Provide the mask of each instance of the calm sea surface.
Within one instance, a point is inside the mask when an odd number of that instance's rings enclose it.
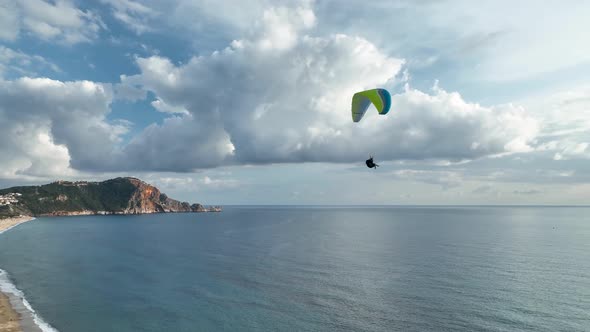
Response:
[[[42,318],[60,332],[198,331],[590,331],[590,208],[506,207],[298,207],[228,207],[220,214],[163,214],[159,215],[44,218],[20,225],[0,236],[0,265]]]

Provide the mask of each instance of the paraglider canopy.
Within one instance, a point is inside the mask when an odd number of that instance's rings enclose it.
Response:
[[[380,114],[384,115],[388,113],[390,109],[391,105],[391,97],[388,91],[384,89],[380,89],[375,89],[358,92],[353,95],[351,113],[352,111],[352,118],[354,122],[358,122],[362,119],[368,108],[372,103]]]

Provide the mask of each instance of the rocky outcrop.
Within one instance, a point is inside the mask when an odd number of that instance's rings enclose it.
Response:
[[[163,193],[157,188],[139,179],[128,177],[108,180],[101,182],[91,182],[79,181],[75,182],[63,181],[58,181],[47,185],[26,187],[16,187],[0,190],[0,195],[6,195],[3,197],[18,197],[17,201],[11,201],[5,213],[23,213],[35,216],[93,215],[122,214],[139,214],[181,212],[220,212],[222,207],[206,207],[200,204],[192,204],[175,200]],[[4,211],[0,209],[0,217]]]
[[[139,214],[161,212],[173,212],[177,210],[166,211],[164,204],[160,199],[161,193],[157,188],[138,179],[132,178],[127,179],[136,189],[133,193],[124,212],[126,214]]]
[[[221,206],[214,206],[206,207],[200,204],[195,204],[191,205],[191,210],[194,212],[221,212],[222,210]]]

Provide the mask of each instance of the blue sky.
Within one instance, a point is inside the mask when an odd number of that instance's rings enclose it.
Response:
[[[589,165],[590,153],[590,46],[584,33],[590,30],[590,4],[585,1],[518,1],[423,1],[287,1],[253,0],[246,6],[238,0],[102,0],[92,1],[0,0],[0,185],[43,183],[57,179],[100,180],[117,176],[136,176],[158,186],[174,198],[213,204],[587,204],[590,193]],[[370,112],[360,124],[350,122],[350,97],[356,90],[386,87],[393,95],[393,109],[385,118]],[[381,166],[377,171],[365,168],[364,159],[373,153]]]

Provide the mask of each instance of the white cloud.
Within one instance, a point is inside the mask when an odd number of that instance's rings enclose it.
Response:
[[[147,92],[139,86],[129,83],[126,75],[120,75],[120,79],[121,83],[114,84],[115,97],[118,98],[116,99],[133,101],[142,100],[146,98]]]
[[[71,168],[85,170],[108,169],[116,166],[118,146],[121,142],[120,138],[127,130],[129,123],[119,121],[111,122],[106,120],[112,98],[110,86],[87,81],[62,82],[45,78],[29,78],[25,77],[14,81],[0,81],[0,154],[8,159],[3,161],[4,176],[68,174]]]
[[[19,33],[19,10],[15,1],[13,0],[0,0],[0,40],[5,40],[12,41],[16,39]]]
[[[408,58],[413,69],[438,64],[438,70],[443,71],[451,67],[449,74],[453,80],[468,82],[505,82],[534,78],[540,75],[586,63],[590,60],[590,49],[585,32],[590,30],[590,23],[587,19],[590,3],[586,1],[576,1],[566,4],[556,1],[539,3],[533,0],[522,0],[517,2],[506,0],[479,1],[477,5],[468,0],[424,1],[350,0],[325,0],[316,2],[316,12],[322,29],[330,31],[336,30],[348,33],[360,33],[381,47],[385,47],[394,54],[399,54]]]
[[[545,143],[541,145],[536,149],[539,151],[549,151],[553,152],[553,160],[577,159],[581,158],[586,159],[590,159],[590,143],[586,142],[578,142],[567,139],[563,139],[558,141],[556,140]]]
[[[262,18],[260,35],[257,38],[258,47],[266,51],[279,51],[289,49],[297,43],[298,35],[301,30],[309,29],[315,25],[315,15],[311,9],[303,7],[292,9],[284,7],[278,8],[271,8],[265,11]]]
[[[425,159],[432,158],[458,160],[532,151],[531,145],[539,131],[538,121],[529,114],[521,107],[509,104],[487,107],[464,101],[459,93],[454,92],[450,93],[435,86],[434,94],[430,95],[411,89],[398,96],[394,97],[393,109],[399,112],[392,114],[395,119],[387,131],[392,133],[389,138],[399,147],[393,156],[400,155],[410,159]]]
[[[182,107],[178,107],[171,105],[170,105],[163,101],[159,99],[156,100],[150,103],[157,111],[165,113],[175,113],[188,115],[190,113],[186,109]]]
[[[111,6],[113,17],[126,25],[132,30],[139,34],[150,31],[170,33],[195,47],[200,52],[213,49],[217,46],[224,45],[233,38],[240,38],[248,34],[253,28],[253,23],[264,20],[260,14],[273,6],[278,7],[283,6],[293,8],[310,8],[313,1],[303,0],[249,0],[246,6],[242,0],[172,0],[168,1],[150,0],[100,0]],[[273,32],[269,31],[269,35],[277,36],[289,32],[286,30]],[[313,23],[311,16],[303,16],[307,23]],[[308,10],[308,14],[313,12]]]
[[[165,119],[161,125],[155,124],[150,125],[141,133],[132,139],[124,149],[125,159],[120,161],[119,167],[136,170],[171,171],[187,172],[199,167],[214,167],[223,163],[225,157],[231,154],[232,150],[231,143],[227,134],[219,124],[194,121],[193,115],[188,114]]]
[[[126,25],[135,32],[139,34],[154,30],[153,25],[155,25],[149,21],[157,16],[157,12],[148,6],[138,1],[128,0],[101,0],[101,2],[111,5],[113,17]]]
[[[535,113],[542,125],[542,129],[539,138],[539,143],[536,147],[537,152],[545,153],[553,153],[553,160],[580,159],[590,159],[590,86],[583,85],[566,90],[544,95],[535,95],[522,102]]]
[[[191,34],[197,32],[231,33],[236,34],[250,29],[252,22],[260,17],[260,13],[272,5],[273,1],[267,0],[250,0],[246,6],[242,0],[201,0],[197,1],[191,0],[178,0],[167,4],[168,8],[167,12],[168,24],[174,27],[180,27],[188,29]],[[275,5],[280,4],[288,4],[299,3],[299,1],[280,0],[274,2]],[[198,15],[199,20],[195,20],[195,15]],[[151,2],[155,5],[158,3]]]
[[[405,92],[393,96],[392,110],[386,117],[369,112],[360,124],[350,120],[350,98],[357,90],[382,86],[392,87],[405,61],[388,56],[365,38],[340,34],[323,35],[317,31],[316,17],[308,6],[273,8],[266,10],[245,39],[234,40],[225,49],[191,59],[185,64],[176,65],[163,56],[136,59],[141,74],[121,77],[121,83],[114,86],[117,98],[135,100],[144,98],[148,90],[157,96],[151,105],[159,111],[172,114],[161,123],[150,125],[126,143],[121,140],[131,124],[106,120],[113,94],[109,85],[85,81],[71,82],[27,78],[1,82],[5,88],[0,99],[6,117],[21,114],[12,122],[25,121],[25,116],[34,116],[34,121],[42,121],[50,143],[66,147],[72,168],[80,170],[120,171],[124,170],[189,171],[199,168],[236,164],[307,162],[351,162],[361,160],[373,153],[379,160],[426,159],[460,161],[529,151],[538,133],[538,123],[520,107],[508,104],[489,107],[467,102],[457,92],[448,92],[435,85],[431,95],[408,87]],[[76,19],[64,20],[52,11],[47,17],[49,23],[74,24]],[[407,80],[407,72],[401,79]]]
[[[43,0],[21,0],[13,4],[0,4],[0,28],[7,26],[7,29],[0,29],[0,39],[11,40],[15,40],[18,36],[21,30],[29,33],[41,39],[49,41],[55,41],[66,44],[74,44],[82,42],[87,42],[96,39],[101,29],[106,28],[98,15],[88,10],[84,11],[76,7],[72,1],[66,0],[58,0],[50,2]]]
[[[67,148],[62,145],[55,144],[50,135],[49,124],[45,121],[36,123],[29,122],[21,123],[12,123],[9,127],[4,124],[0,124],[1,131],[0,136],[0,163],[2,166],[0,173],[0,177],[5,178],[23,177],[28,178],[59,176],[64,176],[73,172],[69,167],[70,159]],[[0,117],[4,118],[3,112],[0,112]]]
[[[42,57],[38,55],[29,55],[17,50],[16,50],[0,45],[0,77],[4,76],[8,72],[15,72],[19,74],[24,74],[30,76],[36,75],[35,71],[39,69],[49,69],[55,72],[61,72],[61,70],[58,66]]]
[[[251,37],[234,41],[226,48],[206,56],[193,57],[188,63],[176,66],[167,58],[156,56],[136,60],[142,74],[124,78],[130,84],[140,85],[158,96],[154,106],[162,108],[162,100],[180,110],[187,110],[192,115],[171,119],[159,126],[152,126],[132,142],[133,150],[144,156],[166,155],[151,163],[152,167],[168,169],[173,165],[181,169],[216,166],[225,163],[253,163],[321,161],[348,162],[361,159],[371,152],[381,159],[448,159],[457,161],[533,150],[531,144],[538,132],[538,123],[522,108],[511,104],[486,107],[464,101],[459,93],[450,93],[435,86],[433,95],[410,89],[393,97],[393,109],[386,118],[369,113],[361,123],[355,125],[350,119],[350,96],[358,90],[392,84],[405,61],[384,54],[373,44],[362,38],[339,34],[320,36],[312,35],[316,17],[305,7],[268,9]],[[279,38],[272,33],[279,33],[289,38]],[[223,148],[232,144],[235,150]],[[186,144],[186,148],[178,147],[179,143]]]

